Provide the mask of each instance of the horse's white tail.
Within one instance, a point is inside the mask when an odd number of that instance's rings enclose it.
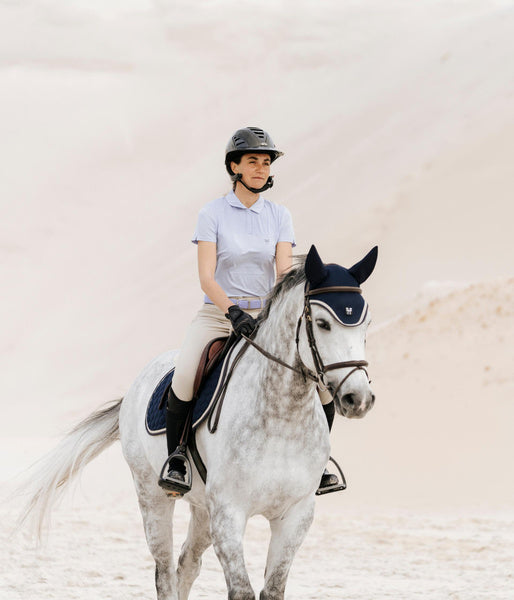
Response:
[[[86,465],[119,438],[119,413],[122,399],[111,403],[104,408],[93,413],[81,422],[49,453],[32,466],[28,474],[28,484],[20,488],[21,492],[29,494],[29,499],[18,520],[18,527],[24,523],[29,516],[34,516],[35,531],[39,540],[45,527],[48,523],[51,509],[57,500],[61,498],[68,484],[80,474]]]

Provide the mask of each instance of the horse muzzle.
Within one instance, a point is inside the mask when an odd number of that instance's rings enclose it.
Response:
[[[334,398],[336,410],[342,415],[348,418],[361,418],[365,416],[368,411],[372,408],[375,400],[375,396],[370,388],[362,390],[356,389],[347,391],[342,394],[337,394],[335,398]]]

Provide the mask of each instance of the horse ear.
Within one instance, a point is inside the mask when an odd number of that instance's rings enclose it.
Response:
[[[364,258],[349,269],[350,274],[356,279],[359,284],[360,284],[367,280],[373,271],[375,267],[378,255],[378,248],[376,245]]]
[[[316,247],[312,245],[308,253],[305,264],[305,271],[307,279],[312,287],[314,287],[320,283],[327,275],[327,270],[317,251]]]

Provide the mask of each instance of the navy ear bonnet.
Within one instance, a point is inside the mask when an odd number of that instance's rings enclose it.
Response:
[[[334,317],[344,325],[349,326],[356,326],[360,324],[365,320],[368,310],[368,306],[361,293],[355,292],[328,292],[314,295],[310,297],[311,304],[317,304],[321,305],[332,313]],[[346,286],[359,287],[358,282],[352,277],[347,269],[335,264],[329,264],[324,266],[328,273],[322,283],[310,288],[313,290],[320,288],[335,286]]]
[[[317,289],[339,286],[359,288],[361,283],[367,279],[375,267],[377,256],[377,247],[373,248],[364,259],[349,269],[336,264],[323,264],[314,246],[312,246],[307,257],[305,269],[311,292]],[[365,320],[368,313],[368,305],[360,292],[323,292],[310,296],[310,302],[324,307],[341,323],[346,326],[358,326]]]

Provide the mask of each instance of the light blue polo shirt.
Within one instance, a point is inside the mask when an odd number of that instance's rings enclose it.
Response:
[[[275,252],[277,242],[291,242],[294,247],[295,243],[291,214],[287,208],[273,203],[261,195],[251,208],[245,208],[233,191],[228,194],[209,203],[200,211],[192,242],[196,244],[200,241],[216,242],[217,259],[215,279],[229,297],[245,296],[256,297],[263,297],[267,295],[275,283]]]

